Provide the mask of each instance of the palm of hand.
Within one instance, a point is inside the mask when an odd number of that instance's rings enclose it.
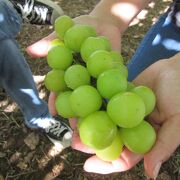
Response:
[[[98,35],[105,36],[110,40],[112,47],[113,50],[118,50],[116,51],[120,52],[121,46],[121,34],[119,28],[115,26],[115,25],[100,21],[96,18],[92,16],[86,15],[81,16],[77,17],[74,19],[76,23],[83,24],[88,24],[94,26],[96,30]]]
[[[157,133],[157,140],[155,145],[151,151],[144,157],[145,163],[145,169],[149,176],[153,177],[156,172],[155,168],[160,168],[162,162],[166,161],[179,145],[180,143],[179,133],[180,131],[180,120],[179,122],[180,114],[180,94],[179,96],[180,88],[180,84],[179,80],[180,76],[180,72],[179,71],[180,65],[178,57],[180,57],[180,53],[168,60],[163,60],[156,63],[152,65],[143,72],[133,81],[137,84],[141,84],[149,86],[155,93],[157,100],[156,107],[152,113],[149,117],[150,121],[158,128]]]

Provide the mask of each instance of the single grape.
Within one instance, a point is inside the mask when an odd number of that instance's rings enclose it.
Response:
[[[90,37],[86,39],[83,43],[81,47],[81,50],[80,51],[82,59],[86,62],[88,58],[91,54],[97,50],[108,50],[109,46],[107,46],[107,42],[105,41],[103,37]]]
[[[68,48],[61,46],[56,46],[52,48],[48,51],[47,60],[49,66],[54,69],[59,69],[64,70],[68,68],[72,63],[73,61],[73,57],[72,53]]]
[[[62,40],[64,39],[64,36],[67,30],[73,26],[74,26],[74,21],[68,16],[64,15],[59,17],[55,20],[54,28],[57,36]]]
[[[144,118],[145,114],[145,105],[141,97],[140,98],[137,94],[130,92],[123,92],[125,93],[120,93],[116,95],[111,98],[107,105],[107,112],[110,117],[118,126],[126,128],[131,128],[136,126],[140,123],[141,123]]]
[[[83,118],[78,118],[77,124],[77,128],[79,131],[82,121],[83,123]]]
[[[103,98],[109,99],[116,94],[120,92],[122,92],[126,91],[127,87],[127,81],[124,75],[117,69],[110,69],[105,71],[98,76],[97,83],[97,88]]]
[[[64,39],[65,45],[73,51],[76,52],[80,52],[81,46],[82,44],[88,37],[93,36],[97,36],[95,29],[91,26],[85,25],[76,24],[78,25],[75,25],[68,30],[65,34]]]
[[[114,67],[113,60],[109,52],[104,50],[98,50],[94,52],[89,56],[87,63],[87,68],[91,76],[92,76],[96,78],[103,72],[106,70],[111,69]]]
[[[84,117],[100,109],[100,108],[102,104],[102,99],[97,90],[93,87],[89,85],[84,85],[79,87],[73,91],[71,96],[70,99],[71,106],[74,112],[80,117]]]
[[[107,52],[108,51],[111,51],[111,43],[107,37],[105,36],[99,36],[99,39],[100,37],[103,41],[106,47]]]
[[[127,91],[131,91],[134,87],[135,89],[135,85],[131,82],[128,81],[127,86]]]
[[[67,91],[60,93],[57,97],[57,98],[55,102],[55,106],[58,113],[60,115],[65,118],[69,118],[76,117],[76,116],[72,109],[70,105],[70,96],[72,93],[72,91]]]
[[[119,71],[123,73],[126,78],[128,77],[128,71],[127,67],[123,64],[119,62],[114,62],[114,68],[119,69]]]
[[[144,154],[150,151],[150,150],[154,144],[156,140],[156,133],[153,127],[147,122],[143,120],[140,124],[135,127],[131,128],[121,128],[120,130],[120,134],[123,141],[123,142],[127,148],[131,151],[135,153]]]
[[[109,146],[104,149],[100,150],[95,150],[95,152],[96,156],[105,161],[113,161],[119,158],[121,154],[123,148],[123,144],[120,134],[119,130],[118,130],[116,135],[111,145]]]
[[[115,51],[112,51],[110,52],[112,57],[114,61],[114,62],[118,62],[119,63],[124,64],[124,61],[122,56],[119,52]]]
[[[54,47],[59,46],[65,46],[63,41],[62,41],[58,39],[55,39],[50,42],[50,46],[48,51]]]
[[[143,86],[138,86],[134,88],[131,91],[135,93],[140,96],[143,100],[145,105],[146,110],[145,115],[146,115],[150,114],[153,110],[155,106],[156,100],[155,94],[154,93],[149,87]]]
[[[57,92],[66,90],[67,88],[66,84],[64,80],[64,71],[60,70],[56,70],[54,69],[50,71],[46,74],[44,82],[46,87],[49,91],[52,91]]]
[[[80,125],[79,129],[79,133],[81,141],[86,145],[92,148],[97,149],[103,149],[111,145],[116,135],[117,131],[117,126],[114,124],[105,111],[98,111],[89,115],[83,119]]]
[[[85,67],[81,65],[76,64],[71,66],[65,71],[65,81],[68,87],[72,89],[76,89],[78,87],[82,85],[89,85],[90,83],[90,75],[86,68]]]

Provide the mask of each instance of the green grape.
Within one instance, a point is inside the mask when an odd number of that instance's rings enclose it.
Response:
[[[109,46],[108,46],[106,41],[105,41],[103,37],[90,37],[86,39],[83,43],[81,47],[81,50],[80,51],[82,59],[86,62],[88,58],[91,54],[97,50],[108,50]]]
[[[145,114],[145,105],[141,97],[140,98],[137,94],[130,92],[123,92],[125,93],[120,93],[116,95],[111,98],[107,105],[107,112],[110,117],[118,126],[126,128],[131,128],[136,126],[140,123],[141,123],[144,118]]]
[[[59,69],[64,70],[66,69],[72,64],[73,60],[73,56],[71,52],[68,48],[61,46],[56,46],[52,48],[48,51],[47,60],[49,66],[54,69]]]
[[[156,100],[155,94],[154,93],[149,87],[143,86],[138,86],[134,88],[131,91],[135,93],[140,96],[143,100],[145,105],[146,110],[145,115],[146,115],[150,114],[153,110],[155,106]]]
[[[103,72],[106,70],[111,69],[114,67],[113,60],[109,52],[104,50],[98,50],[94,52],[89,56],[87,63],[87,68],[91,76],[92,76],[96,78]]]
[[[86,145],[92,148],[97,149],[103,149],[111,145],[116,135],[117,131],[117,126],[114,124],[105,111],[97,111],[84,118],[79,128],[79,133],[81,141]]]
[[[77,129],[79,130],[81,125],[83,121],[83,118],[78,118],[77,125]]]
[[[111,43],[107,37],[103,36],[99,36],[99,39],[100,37],[103,41],[106,47],[107,52],[108,51],[111,51]]]
[[[121,63],[115,62],[114,63],[114,68],[121,70],[119,71],[123,73],[126,78],[128,77],[128,70],[126,66]]]
[[[76,89],[78,87],[82,85],[89,85],[90,83],[90,75],[86,68],[84,66],[76,64],[77,65],[73,65],[68,68],[65,72],[65,81],[68,87],[72,89]]]
[[[110,69],[105,71],[98,76],[97,83],[97,88],[103,98],[109,99],[116,94],[120,92],[126,91],[127,87],[127,81],[124,75],[117,69]]]
[[[64,80],[64,71],[60,70],[56,70],[54,69],[50,71],[46,74],[44,82],[46,87],[49,91],[52,91],[57,92],[66,90],[67,88],[66,84]]]
[[[100,108],[102,104],[102,99],[97,90],[93,87],[89,85],[84,85],[79,87],[73,91],[71,96],[70,99],[71,106],[74,112],[80,117],[84,117],[100,109]]]
[[[115,51],[111,51],[110,54],[111,52],[111,56],[112,56],[114,61],[119,63],[124,64],[124,61],[122,56],[119,52]]]
[[[147,153],[151,149],[154,144],[156,140],[156,133],[153,127],[147,122],[143,120],[138,126],[129,129],[127,128],[121,128],[120,131],[121,137],[125,146],[131,151],[135,153],[143,154]]]
[[[97,36],[95,29],[91,26],[86,25],[82,25],[76,24],[78,25],[75,25],[68,30],[65,34],[64,39],[65,45],[73,51],[76,52],[80,52],[80,49],[82,44],[88,37],[93,36]]]
[[[128,82],[127,85],[127,91],[131,91],[134,87],[135,89],[135,85],[131,82]]]
[[[60,93],[57,97],[57,98],[55,102],[55,106],[58,113],[60,115],[65,118],[69,118],[76,117],[76,116],[72,109],[70,105],[70,96],[72,93],[72,91],[67,91]]]
[[[49,50],[53,48],[53,47],[60,46],[65,46],[63,41],[62,41],[58,39],[55,39],[51,41],[50,44]]]
[[[104,149],[100,150],[95,150],[95,152],[96,156],[105,161],[113,161],[119,158],[123,149],[123,144],[120,134],[119,130],[118,130],[116,135],[111,145]]]
[[[58,17],[55,21],[54,28],[56,33],[59,38],[63,40],[64,38],[64,36],[67,30],[73,26],[74,26],[74,21],[68,16],[65,15],[63,16]]]

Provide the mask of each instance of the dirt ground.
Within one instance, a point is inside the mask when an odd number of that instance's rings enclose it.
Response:
[[[46,137],[25,127],[22,115],[18,108],[6,94],[0,90],[0,168],[0,180],[39,180],[43,179],[70,180],[143,180],[147,179],[144,173],[143,166],[143,162],[141,162],[132,169],[127,172],[110,174],[108,175],[103,175],[88,173],[83,170],[83,164],[89,155],[76,151],[70,148],[67,149],[62,152],[58,152],[49,141]],[[164,11],[170,3],[170,0],[159,0],[156,4],[152,3],[137,20],[139,20],[139,24],[134,23],[125,33],[122,40],[122,54],[126,61],[130,60],[139,43],[148,29],[154,22]],[[34,76],[44,76],[49,70],[45,58],[35,58],[29,57],[25,51],[25,48],[30,44],[47,35],[53,31],[52,26],[39,26],[24,24],[21,34],[17,37],[17,41],[20,43],[21,49],[25,56]],[[100,0],[53,0],[61,6],[66,14],[72,17],[75,17],[84,14],[88,14],[99,1]],[[179,147],[172,156],[161,168],[158,180],[180,180],[180,149]],[[47,101],[48,93],[44,86],[43,81],[36,81],[41,97]]]

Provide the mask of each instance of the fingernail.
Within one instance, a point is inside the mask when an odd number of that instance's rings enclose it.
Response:
[[[153,173],[153,179],[156,180],[157,177],[162,163],[160,161],[155,167]]]

